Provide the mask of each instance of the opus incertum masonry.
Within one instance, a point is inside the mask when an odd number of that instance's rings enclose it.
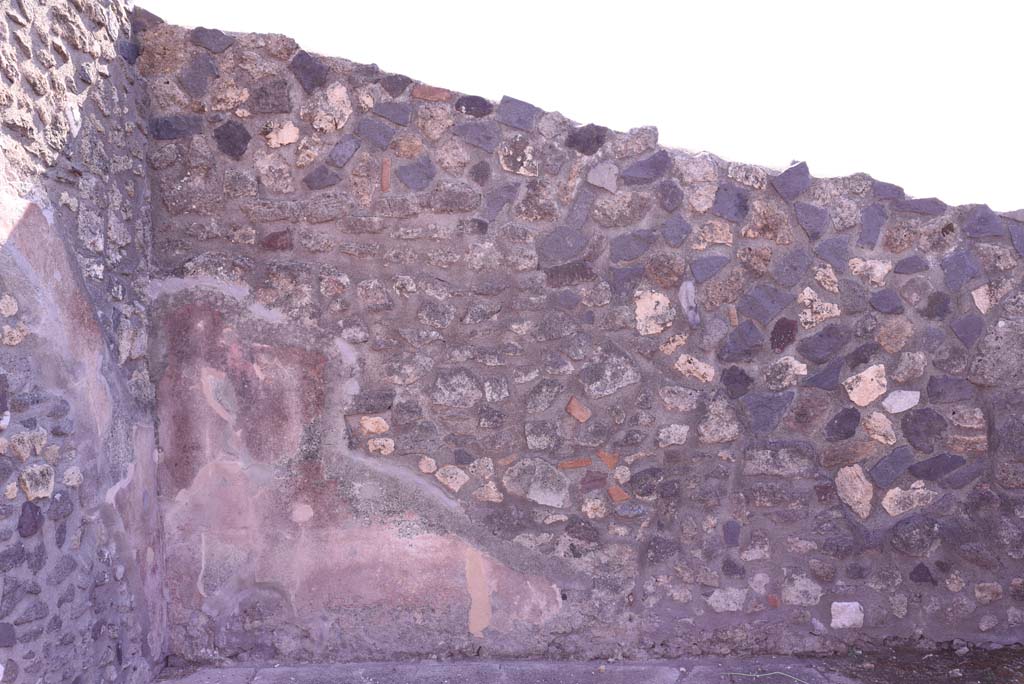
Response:
[[[287,663],[427,658],[650,659],[716,654],[831,654],[895,644],[924,650],[1021,642],[1024,619],[1024,215],[907,197],[899,187],[863,175],[821,180],[802,162],[780,172],[659,146],[654,127],[622,133],[572,121],[511,96],[494,103],[351,62],[309,54],[288,38],[175,27],[114,0],[20,0],[0,20],[0,493],[0,661],[2,682],[150,682],[163,663]]]

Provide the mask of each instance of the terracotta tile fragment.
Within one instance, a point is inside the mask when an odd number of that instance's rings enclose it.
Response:
[[[601,450],[600,449],[597,453],[598,458],[604,463],[609,470],[611,470],[615,468],[619,461],[619,455]]]
[[[382,160],[381,175],[381,192],[387,192],[390,190],[391,162],[390,158],[385,158]]]
[[[411,96],[417,99],[438,102],[445,102],[449,100],[452,93],[448,90],[423,84],[416,84],[411,91]]]
[[[592,459],[588,457],[582,457],[580,458],[563,460],[558,465],[558,469],[576,469],[590,466],[592,463]]]
[[[570,398],[570,399],[565,408],[566,412],[578,421],[584,423],[588,421],[592,415],[592,411],[574,396]]]
[[[606,490],[614,503],[621,503],[629,499],[630,495],[618,485],[613,485]]]

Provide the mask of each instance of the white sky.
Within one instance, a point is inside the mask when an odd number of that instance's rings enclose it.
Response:
[[[623,131],[641,125],[657,125],[663,145],[709,151],[723,158],[783,168],[792,160],[806,160],[815,176],[834,176],[863,171],[878,179],[899,184],[916,197],[936,196],[951,204],[986,203],[999,212],[1024,208],[1024,5],[1008,0],[958,2],[901,0],[840,2],[630,0],[612,3],[553,0],[418,0],[142,0],[137,4],[178,25],[288,34],[307,50],[367,63],[434,85],[498,100],[505,93],[583,123],[593,122]]]

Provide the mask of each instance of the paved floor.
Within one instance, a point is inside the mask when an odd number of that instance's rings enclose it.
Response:
[[[870,657],[854,655],[832,659],[808,660],[786,657],[740,658],[699,658],[667,662],[631,663],[556,662],[549,661],[364,663],[329,665],[246,667],[206,669],[191,672],[165,671],[162,684],[945,684],[1024,684],[1024,650],[992,653],[974,652],[963,657],[951,655],[887,654]]]

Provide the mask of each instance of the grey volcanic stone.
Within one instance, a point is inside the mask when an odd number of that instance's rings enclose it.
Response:
[[[396,169],[396,175],[402,183],[412,190],[418,191],[426,189],[436,175],[436,168],[428,155],[422,155],[413,163],[400,166]]]
[[[676,210],[682,205],[684,198],[684,192],[677,182],[671,179],[667,179],[662,181],[657,185],[656,189],[659,205],[663,210],[670,213]]]
[[[378,101],[373,108],[373,113],[394,123],[401,126],[408,126],[411,120],[412,114],[412,107],[406,103],[391,101]]]
[[[456,408],[470,408],[478,404],[483,397],[482,385],[477,375],[465,368],[450,368],[439,371],[435,380],[431,393],[431,400],[436,404]]]
[[[680,247],[692,231],[691,225],[683,218],[677,214],[673,214],[666,219],[660,228],[663,239],[671,247]]]
[[[214,129],[213,134],[219,150],[233,159],[238,160],[243,156],[251,139],[251,135],[241,123],[230,120]]]
[[[192,97],[198,99],[203,97],[207,92],[210,82],[218,76],[218,69],[215,60],[209,54],[201,53],[194,57],[179,75],[179,81],[184,91]]]
[[[877,462],[868,472],[870,478],[878,487],[887,488],[891,486],[914,461],[913,451],[911,447],[904,445],[898,447]]]
[[[743,396],[749,391],[753,384],[753,379],[743,369],[738,366],[733,365],[726,368],[722,371],[721,378],[721,382],[727,395],[731,398],[735,399]]]
[[[828,391],[832,391],[838,389],[840,385],[840,374],[845,365],[845,360],[842,358],[837,358],[826,364],[822,369],[815,373],[808,375],[802,384],[803,386],[814,387]]]
[[[586,156],[594,155],[605,143],[610,129],[593,124],[588,124],[574,129],[567,136],[565,142],[566,146]]]
[[[935,446],[935,442],[943,436],[947,428],[947,421],[937,412],[933,409],[927,407],[918,409],[912,409],[904,413],[901,420],[901,427],[904,437],[916,450],[929,454],[933,452]]]
[[[963,457],[953,454],[943,453],[908,466],[908,471],[914,478],[931,481],[939,479],[964,465],[966,461]]]
[[[395,129],[389,125],[377,120],[369,118],[362,118],[357,124],[355,128],[355,134],[361,139],[368,142],[377,148],[381,150],[387,149],[396,133]]]
[[[904,313],[905,309],[904,305],[899,295],[895,290],[889,289],[885,289],[874,292],[870,297],[869,300],[871,307],[883,314],[900,314]]]
[[[1024,257],[1024,224],[1013,222],[1009,223],[1009,230],[1011,241],[1016,250],[1020,256]]]
[[[21,513],[17,525],[19,536],[23,538],[28,538],[34,536],[40,529],[43,523],[44,517],[41,509],[34,503],[26,500],[22,505]]]
[[[711,256],[700,257],[690,262],[689,266],[694,279],[698,283],[702,283],[713,278],[726,265],[730,262],[730,258],[722,255],[709,255]]]
[[[307,52],[299,50],[289,63],[289,68],[307,94],[326,85],[329,68],[325,63]]]
[[[837,274],[844,274],[847,270],[847,264],[849,257],[849,240],[845,237],[834,237],[820,242],[816,245],[814,250],[816,255],[831,265]]]
[[[477,96],[470,95],[460,97],[455,103],[454,108],[459,112],[475,118],[479,118],[487,116],[493,112],[494,108],[492,103],[484,98]]]
[[[379,83],[384,90],[393,98],[400,96],[412,82],[412,79],[406,76],[398,74],[390,74],[380,79]]]
[[[831,418],[825,426],[825,439],[830,442],[843,441],[852,437],[855,433],[860,421],[860,414],[858,410],[851,407],[841,409],[836,415]]]
[[[360,139],[351,134],[345,134],[339,140],[332,149],[325,160],[327,164],[336,168],[342,168],[347,164],[358,150],[361,145]]]
[[[954,293],[960,292],[968,282],[982,273],[981,265],[974,254],[965,248],[961,248],[941,260],[941,267],[944,273],[944,280],[947,288]]]
[[[967,348],[971,347],[980,338],[984,331],[985,321],[984,317],[978,314],[968,314],[950,322],[950,326],[957,337]]]
[[[740,523],[734,520],[727,520],[723,527],[723,538],[724,542],[727,547],[735,547],[739,546],[741,526]]]
[[[927,565],[923,563],[917,563],[909,574],[909,578],[912,582],[919,583],[929,583],[934,585],[938,583],[933,576]]]
[[[733,222],[742,222],[746,217],[749,211],[749,194],[747,190],[731,183],[721,183],[718,188],[710,211],[715,215]]]
[[[952,309],[952,298],[948,293],[940,291],[929,293],[925,306],[921,311],[922,315],[927,318],[935,320],[941,320],[948,316]]]
[[[839,324],[829,324],[818,333],[797,343],[797,351],[805,357],[815,363],[825,363],[838,353],[852,339],[852,331],[848,328]]]
[[[16,635],[14,626],[9,623],[0,623],[0,648],[12,648],[16,643]]]
[[[196,45],[216,54],[222,53],[235,43],[235,38],[229,36],[220,30],[201,27],[196,27],[189,32],[189,39],[192,44]]]
[[[801,248],[794,248],[772,262],[771,275],[779,286],[786,288],[795,287],[803,278],[812,264],[812,258],[806,250]]]
[[[556,228],[548,234],[538,237],[535,242],[537,254],[541,268],[545,268],[574,261],[580,258],[584,253],[589,242],[589,237],[582,231],[563,226]]]
[[[921,198],[919,199],[903,199],[893,202],[892,206],[897,211],[908,213],[913,213],[932,216],[940,215],[944,213],[947,207],[943,202],[935,198]]]
[[[631,261],[645,254],[657,240],[657,233],[652,229],[641,229],[614,238],[610,241],[609,250],[609,259],[613,262]]]
[[[765,341],[764,336],[754,323],[748,320],[744,320],[724,338],[717,351],[717,357],[722,361],[730,362],[750,360],[763,348]]]
[[[261,81],[252,89],[250,97],[247,103],[249,109],[254,113],[262,114],[271,113],[290,113],[292,109],[289,92],[290,88],[289,83],[286,79],[278,78],[269,78]]]
[[[927,385],[927,393],[929,401],[934,404],[966,402],[974,399],[975,389],[973,385],[966,380],[957,377],[932,375],[929,379]]]
[[[929,267],[926,259],[920,255],[914,254],[900,260],[894,265],[893,272],[897,274],[909,275],[927,271]]]
[[[342,179],[340,174],[324,165],[317,165],[304,177],[303,181],[304,185],[311,190],[320,190],[337,184]]]
[[[489,121],[469,121],[458,124],[452,128],[452,133],[467,143],[492,154],[497,148],[501,140],[501,134],[496,123]]]
[[[750,393],[740,398],[739,402],[743,407],[747,417],[749,429],[756,434],[767,434],[776,428],[795,396],[795,392],[790,391],[782,392],[760,392]]]
[[[961,489],[972,482],[983,474],[987,468],[984,460],[979,459],[972,461],[966,465],[955,470],[941,479],[940,484],[945,487],[952,489]]]
[[[872,180],[872,194],[877,199],[885,200],[900,199],[904,198],[905,194],[902,188],[894,184],[876,180]]]
[[[493,221],[503,209],[517,197],[520,186],[518,183],[508,183],[496,187],[489,191],[485,196],[484,207],[480,215],[488,221]]]
[[[1006,229],[1002,219],[998,216],[986,205],[979,205],[969,211],[964,222],[963,231],[969,238],[999,238],[1006,236]]]
[[[935,519],[922,514],[912,514],[893,525],[890,531],[890,543],[896,550],[911,556],[923,556],[929,551],[934,543],[938,540],[939,526]]]
[[[536,121],[543,112],[542,110],[529,103],[504,95],[497,108],[495,118],[502,123],[513,128],[529,132],[535,127]]]
[[[642,185],[651,183],[664,175],[671,165],[671,160],[667,151],[662,150],[646,158],[635,162],[620,172],[620,179],[623,185],[630,186]]]
[[[875,203],[864,208],[861,213],[861,219],[862,227],[857,242],[857,246],[873,250],[876,246],[887,217],[887,213],[881,204]]]
[[[157,140],[170,140],[189,137],[202,131],[202,120],[196,115],[172,115],[151,118],[149,123],[150,135]]]
[[[789,292],[778,289],[768,285],[758,284],[740,298],[736,308],[739,313],[766,325],[791,303],[795,300],[795,295]]]
[[[793,204],[797,220],[811,241],[815,241],[822,237],[828,228],[829,220],[829,215],[826,209],[817,206],[800,202]]]
[[[771,179],[771,184],[782,198],[788,201],[792,201],[810,187],[811,181],[808,166],[804,161],[795,164]]]

